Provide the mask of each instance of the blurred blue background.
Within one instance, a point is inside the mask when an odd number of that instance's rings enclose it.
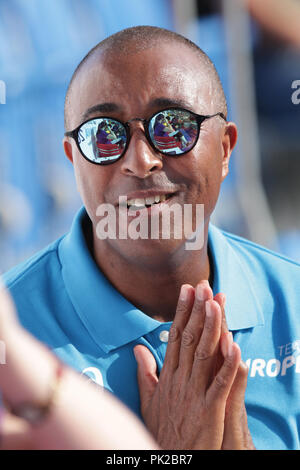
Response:
[[[300,79],[299,50],[272,35],[242,9],[238,17],[235,7],[241,0],[228,0],[225,10],[222,2],[154,0],[0,0],[0,83],[5,84],[6,96],[0,96],[0,271],[4,271],[32,254],[68,230],[74,215],[81,204],[76,188],[72,166],[63,154],[62,139],[64,130],[63,111],[65,92],[74,69],[90,48],[109,35],[126,27],[145,24],[159,26],[185,34],[206,51],[215,63],[221,77],[229,103],[230,119],[235,120],[240,128],[240,143],[233,155],[230,175],[223,185],[221,197],[213,219],[222,228],[247,237],[300,261],[299,117],[300,107],[291,102],[293,80]]]

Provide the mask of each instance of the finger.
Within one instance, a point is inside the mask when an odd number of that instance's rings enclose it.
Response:
[[[222,333],[220,341],[220,349],[223,356],[224,359],[227,356],[229,348],[233,341],[233,336],[231,332],[227,331]]]
[[[147,409],[149,404],[152,398],[156,388],[158,382],[157,371],[157,367],[156,362],[154,357],[151,353],[148,348],[142,345],[135,346],[133,351],[137,362],[137,375],[140,397],[141,405],[141,409],[142,415]]]
[[[194,360],[191,378],[195,386],[202,390],[206,390],[209,386],[213,378],[219,349],[219,345],[221,333],[221,326],[222,318],[221,309],[218,303],[214,300],[210,300],[205,303],[205,320],[202,334],[194,355]]]
[[[227,413],[233,414],[235,413],[239,417],[242,409],[244,409],[245,398],[246,386],[247,388],[248,369],[247,365],[242,361],[240,362],[234,382],[231,389],[229,397],[227,402],[226,409]]]
[[[241,359],[241,354],[239,346],[236,343],[232,342],[229,347],[228,352],[226,356],[222,366],[217,374],[214,379],[206,394],[207,402],[208,406],[216,407],[216,408],[220,407],[220,410],[225,409],[225,404],[236,376]]]
[[[225,336],[229,332],[226,319],[225,309],[226,297],[224,293],[219,293],[215,295],[214,299],[220,306],[222,314],[221,336],[221,340],[220,342],[222,345],[222,337],[225,333]],[[222,354],[219,354],[215,366],[215,375],[216,375],[223,363],[223,358],[224,358],[226,354],[222,356]]]
[[[205,318],[205,302],[213,297],[212,291],[207,281],[202,281],[196,286],[195,293],[195,298],[193,308],[190,317],[182,334],[179,361],[180,375],[186,378],[189,378],[192,370],[194,359],[194,354],[202,334]]]
[[[187,285],[182,285],[178,301],[177,308],[173,323],[170,329],[167,348],[163,367],[161,372],[161,376],[164,375],[166,370],[170,372],[175,371],[178,366],[179,357],[181,342],[182,333],[187,323],[191,313],[194,302],[195,295],[194,294],[194,289],[191,285],[185,284]]]
[[[240,362],[235,379],[235,380],[230,393],[230,402],[232,401],[239,406],[244,402],[244,396],[247,385],[248,371],[248,367],[241,359]],[[221,343],[221,351],[224,359],[228,353],[230,346],[233,342],[233,336],[231,332],[227,332],[222,335],[220,343]]]
[[[224,293],[219,293],[214,296],[214,299],[220,306],[222,314],[222,332],[229,332],[226,319],[225,309],[226,297]]]

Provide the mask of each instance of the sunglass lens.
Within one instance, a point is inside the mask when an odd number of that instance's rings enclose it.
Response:
[[[107,164],[112,163],[122,156],[126,143],[127,138],[125,127],[119,122],[113,119],[105,118],[97,118],[82,125],[78,134],[78,143],[81,150],[87,159],[93,162],[101,164]]]
[[[162,152],[171,155],[179,155],[188,152],[195,144],[199,132],[197,120],[193,114],[185,110],[173,109],[158,112],[150,121],[149,130],[150,136],[155,147]]]

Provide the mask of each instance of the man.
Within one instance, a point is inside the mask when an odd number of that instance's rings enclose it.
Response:
[[[141,410],[144,421],[162,448],[183,449],[247,449],[255,447],[259,449],[292,449],[298,447],[299,391],[299,327],[297,322],[300,273],[298,265],[240,238],[222,232],[208,223],[218,198],[221,183],[227,175],[230,156],[237,139],[236,125],[227,120],[226,100],[214,65],[199,48],[184,38],[168,31],[152,27],[136,27],[117,33],[96,46],[76,69],[68,89],[65,111],[66,135],[64,141],[65,153],[74,166],[77,185],[85,207],[76,216],[70,233],[6,275],[6,282],[15,300],[22,324],[66,362],[112,392],[138,414]],[[204,206],[202,222],[192,213],[192,229],[180,237],[168,236],[124,237],[124,227],[130,231],[138,216],[140,225],[175,206],[180,208]],[[187,150],[173,156],[156,147],[154,125],[157,116],[164,112],[172,118],[183,117],[197,132]],[[95,163],[88,136],[103,120],[109,125],[118,124],[118,137],[127,143],[112,157]],[[99,222],[103,207],[115,209],[116,219],[110,218],[107,238],[99,228]],[[187,249],[187,242],[200,228],[204,241],[197,250]],[[241,353],[250,370],[246,394],[247,370],[241,360]],[[116,221],[118,237],[109,232]],[[138,388],[135,355],[138,363]]]

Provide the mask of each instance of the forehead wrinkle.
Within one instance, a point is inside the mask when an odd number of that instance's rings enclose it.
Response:
[[[103,40],[90,50],[82,60],[75,70],[66,93],[65,106],[65,126],[69,119],[70,93],[72,87],[79,73],[88,64],[90,65],[96,59],[114,56],[124,57],[133,54],[139,53],[147,55],[148,50],[156,47],[160,48],[165,45],[171,46],[176,46],[176,50],[184,48],[196,57],[198,63],[202,68],[206,69],[207,75],[207,79],[214,81],[215,95],[215,100],[223,113],[227,116],[227,107],[226,100],[219,77],[214,65],[204,51],[193,42],[176,33],[160,28],[149,26],[138,26],[123,30]],[[195,68],[195,61],[192,66]]]
[[[105,103],[100,103],[93,106],[89,108],[82,114],[81,119],[84,120],[88,119],[92,114],[101,113],[101,114],[117,112],[123,110],[122,106],[112,102],[107,102]]]
[[[82,121],[88,119],[90,112],[105,111],[101,109],[96,109],[95,101],[98,96],[93,97],[93,93],[88,91],[91,98],[87,100],[86,90],[94,90],[96,96],[98,88],[103,94],[103,101],[111,102],[114,106],[106,109],[107,112],[115,112],[124,113],[124,106],[131,102],[145,106],[146,102],[150,108],[151,102],[158,98],[157,89],[167,89],[164,98],[177,101],[184,107],[200,114],[214,112],[213,106],[214,102],[214,89],[210,75],[204,65],[197,60],[194,53],[189,55],[190,62],[170,65],[157,64],[158,72],[154,77],[151,60],[147,59],[147,54],[136,53],[140,56],[140,66],[133,71],[131,67],[126,67],[126,63],[124,58],[115,53],[113,57],[106,53],[91,57],[79,73],[75,81],[70,99],[70,104],[76,95],[76,109],[84,107],[83,113],[77,112],[76,121],[79,125],[78,119],[79,113]],[[111,87],[103,88],[104,73],[106,83],[110,83],[114,90],[114,86],[122,98],[122,102],[117,103],[113,96],[111,100]],[[124,62],[124,67],[120,66],[120,60]],[[134,86],[130,86],[130,81],[134,81]],[[138,88],[135,83],[141,84]],[[74,107],[70,106],[70,111]],[[83,102],[81,107],[82,98]]]
[[[149,102],[149,106],[152,107],[164,108],[171,107],[177,107],[189,109],[190,107],[192,111],[192,106],[189,102],[185,100],[181,100],[180,98],[175,98],[173,99],[165,97],[160,97],[153,99]]]
[[[99,113],[100,111],[100,106],[103,106],[103,111],[110,112],[114,111],[113,107],[118,107],[118,104],[114,103],[107,97],[103,96],[103,101],[97,105],[93,96],[93,94],[90,90],[96,91],[101,84],[103,73],[110,73],[102,67],[98,59],[97,61],[92,57],[78,73],[70,91],[68,98],[68,121],[76,122],[71,127],[77,126],[84,120],[88,119],[89,115],[96,111],[96,107],[99,106]],[[87,99],[87,91],[89,91],[89,99]],[[102,96],[97,99],[97,101],[101,101]]]
[[[182,64],[180,67],[176,66],[169,67],[165,70],[162,70],[162,76],[168,84],[171,78],[174,89],[174,96],[179,97],[188,104],[190,109],[199,113],[202,112],[214,112],[213,108],[215,91],[210,75],[207,71],[206,67],[198,61],[194,61],[193,65],[188,65]],[[210,110],[206,109],[209,105]]]

